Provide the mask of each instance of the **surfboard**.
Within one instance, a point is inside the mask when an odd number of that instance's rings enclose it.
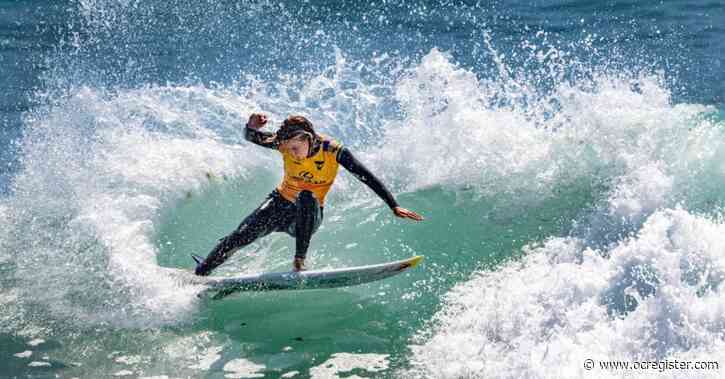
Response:
[[[207,287],[200,293],[200,297],[208,297],[215,300],[221,299],[234,293],[256,291],[298,290],[325,289],[358,285],[383,279],[399,274],[417,265],[423,260],[423,256],[415,256],[404,260],[372,265],[326,270],[278,272],[253,274],[233,277],[200,277],[187,272],[182,281],[195,285],[202,285]]]

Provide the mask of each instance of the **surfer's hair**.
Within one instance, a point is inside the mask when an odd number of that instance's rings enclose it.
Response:
[[[312,131],[313,127],[312,123],[306,118],[304,116],[298,115],[291,115],[283,122],[283,126],[293,126],[298,125],[303,127]]]
[[[291,115],[285,119],[277,132],[273,136],[271,141],[278,146],[283,143],[297,136],[304,135],[309,143],[310,146],[308,154],[308,158],[313,155],[322,147],[322,137],[315,132],[313,125],[308,119],[303,116],[297,115]]]
[[[276,138],[279,143],[290,139],[298,135],[303,134],[307,135],[311,143],[316,138],[316,134],[312,123],[308,119],[303,116],[297,115],[291,115],[286,119],[285,119],[276,134]]]

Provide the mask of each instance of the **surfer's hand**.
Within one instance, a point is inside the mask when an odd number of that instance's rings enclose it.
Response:
[[[303,258],[295,258],[293,262],[293,270],[297,272],[306,270],[305,263],[304,265],[305,261]]]
[[[403,218],[411,219],[417,221],[422,221],[423,217],[415,212],[398,206],[393,209],[394,214],[398,217]]]
[[[261,114],[253,113],[249,118],[249,120],[247,124],[247,127],[253,129],[259,129],[261,128],[267,123],[268,119],[266,115],[265,114]]]

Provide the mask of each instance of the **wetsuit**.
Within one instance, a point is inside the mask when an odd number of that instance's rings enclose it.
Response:
[[[198,264],[195,271],[197,275],[207,275],[232,255],[235,251],[272,232],[285,232],[296,238],[296,249],[295,258],[305,258],[312,234],[318,230],[323,218],[324,200],[337,175],[339,164],[368,186],[392,209],[398,206],[394,198],[378,178],[357,160],[350,151],[333,140],[323,135],[312,144],[308,157],[300,161],[283,152],[285,175],[282,182],[232,233],[221,239],[204,261]],[[279,146],[274,140],[274,134],[245,127],[245,138],[258,145],[276,150]]]

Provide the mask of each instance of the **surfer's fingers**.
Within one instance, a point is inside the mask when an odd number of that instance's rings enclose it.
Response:
[[[399,217],[412,219],[418,221],[422,221],[423,219],[424,218],[415,212],[404,208],[398,208],[395,213]]]
[[[417,221],[422,221],[423,219],[423,217],[417,213],[413,211],[408,210],[409,214],[409,217]]]
[[[417,221],[422,221],[424,218],[420,215],[414,212],[411,212],[410,218],[411,218]]]

